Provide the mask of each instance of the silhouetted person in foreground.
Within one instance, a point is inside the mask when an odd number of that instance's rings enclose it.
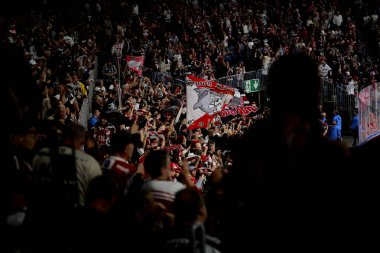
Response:
[[[320,81],[317,66],[313,60],[305,55],[291,55],[279,58],[271,67],[268,79],[268,92],[272,109],[270,118],[253,126],[239,141],[233,152],[234,158],[233,170],[227,178],[225,191],[226,201],[223,239],[226,252],[240,252],[244,249],[249,249],[247,252],[275,249],[292,250],[323,248],[327,245],[333,244],[340,245],[339,237],[348,234],[349,225],[347,202],[349,182],[346,161],[346,151],[338,145],[330,143],[319,131],[318,112]]]

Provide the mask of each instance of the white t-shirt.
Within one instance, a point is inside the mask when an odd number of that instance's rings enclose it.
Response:
[[[98,3],[96,3],[96,8],[97,12],[101,12],[101,5]]]
[[[175,54],[174,57],[177,61],[177,67],[180,67],[178,68],[182,67],[182,59],[181,54]]]
[[[263,62],[263,69],[262,73],[263,75],[267,75],[271,64],[271,57],[268,56],[264,56],[262,60]]]
[[[166,22],[171,22],[171,11],[169,10],[164,10],[163,15]]]
[[[151,191],[153,195],[154,199],[169,202],[173,202],[175,198],[175,194],[179,191],[185,188],[186,187],[182,183],[170,181],[152,180],[148,181],[146,181],[143,186],[143,189],[146,190]]]
[[[137,4],[136,3],[133,7],[133,14],[135,15],[139,15],[139,8]]]
[[[354,95],[355,93],[355,82],[351,80],[346,87],[347,93],[350,95]]]
[[[319,67],[320,76],[323,78],[327,78],[328,76],[329,71],[331,71],[332,70],[329,65],[325,64],[326,65],[321,64]]]
[[[268,17],[265,12],[261,14],[260,13],[261,20],[262,18],[262,24],[263,22],[264,26],[267,26],[267,23]]]
[[[94,178],[101,175],[102,173],[100,166],[96,160],[91,156],[79,150],[75,150],[76,170],[77,181],[79,196],[79,204],[84,207],[85,203],[85,200],[89,183]],[[34,158],[32,163],[33,170],[38,171],[44,168],[50,167],[51,162],[50,157],[50,148],[42,148],[37,154]],[[64,146],[58,147],[58,153],[61,155],[65,155],[69,156],[72,155],[72,149]]]
[[[106,92],[106,88],[103,86],[97,86],[96,88],[95,86],[95,91],[98,93],[105,93]]]
[[[376,14],[372,14],[371,17],[373,22],[377,22],[378,18],[378,15]]]
[[[230,20],[226,17],[225,19],[225,23],[227,28],[231,28],[231,24]]]
[[[333,18],[333,22],[336,26],[340,27],[343,22],[343,18],[342,15],[335,15]]]
[[[363,17],[363,22],[366,23],[370,20],[370,17],[368,15]]]
[[[243,27],[243,32],[244,34],[248,34],[249,30],[248,32],[248,25],[244,24]]]
[[[228,47],[228,42],[229,36],[225,36],[223,42],[225,48]]]

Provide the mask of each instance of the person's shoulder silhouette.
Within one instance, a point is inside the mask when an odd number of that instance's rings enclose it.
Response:
[[[234,158],[233,170],[226,180],[227,213],[225,222],[226,228],[226,248],[227,252],[231,251],[237,244],[241,247],[264,247],[269,241],[276,240],[291,247],[297,245],[300,240],[315,242],[319,240],[317,231],[323,228],[325,234],[334,229],[341,224],[340,202],[345,199],[336,197],[341,195],[344,163],[346,156],[345,149],[337,145],[329,143],[320,133],[318,120],[319,112],[319,92],[321,84],[317,66],[313,59],[305,55],[295,55],[281,56],[270,68],[268,80],[268,94],[270,98],[271,117],[255,125],[240,139],[233,152]],[[252,231],[249,234],[242,231]],[[253,244],[252,237],[256,238]]]

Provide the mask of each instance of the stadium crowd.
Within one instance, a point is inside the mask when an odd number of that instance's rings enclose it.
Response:
[[[2,190],[1,225],[7,232],[7,249],[29,252],[40,251],[91,251],[119,252],[121,248],[134,252],[231,252],[247,244],[248,236],[232,229],[257,227],[253,233],[264,242],[274,226],[289,226],[286,215],[296,220],[294,227],[309,230],[300,220],[318,212],[320,216],[307,225],[319,228],[335,219],[340,231],[347,232],[341,222],[349,214],[334,213],[348,207],[347,194],[351,194],[354,202],[359,199],[348,185],[352,177],[336,167],[348,165],[347,160],[359,161],[354,151],[350,156],[339,144],[326,142],[322,135],[327,135],[330,140],[340,142],[343,121],[336,110],[332,116],[317,108],[319,102],[316,98],[320,79],[346,90],[352,96],[361,88],[379,80],[378,62],[365,57],[360,28],[378,22],[379,9],[366,16],[366,5],[359,1],[349,5],[337,0],[295,1],[221,1],[182,0],[177,1],[77,1],[71,8],[55,9],[45,1],[27,14],[1,18],[2,43],[6,49],[15,53],[9,57],[21,55],[32,73],[27,95],[36,113],[29,117],[20,117],[9,123],[10,155],[12,161],[6,170]],[[182,81],[188,73],[210,80],[260,69],[272,87],[270,111],[266,106],[253,115],[235,117],[226,122],[212,122],[206,128],[189,130],[186,118],[186,89]],[[142,76],[129,68],[125,59],[127,55],[145,56]],[[86,103],[91,103],[91,117],[86,126],[79,125],[78,120]],[[249,216],[244,207],[263,217],[259,222]],[[280,161],[293,170],[279,171],[276,165]],[[289,207],[293,207],[277,216],[273,208]],[[18,76],[10,62],[11,84]],[[28,115],[34,110],[24,110],[20,107],[18,113]],[[329,205],[334,209],[329,216],[323,208]],[[256,190],[249,200],[249,186]],[[309,173],[301,171],[302,166],[311,168]],[[351,127],[355,135],[358,128],[356,123]],[[323,177],[329,168],[331,178]],[[69,232],[64,236],[56,236],[61,231]],[[340,183],[339,176],[350,180]],[[258,203],[263,205],[256,209],[251,206]],[[300,205],[305,213],[295,210]],[[87,101],[91,92],[94,101]],[[233,239],[243,242],[239,247]],[[348,187],[345,193],[338,187]],[[263,197],[273,198],[273,204]],[[281,108],[285,104],[290,113]],[[272,161],[278,155],[278,161]]]

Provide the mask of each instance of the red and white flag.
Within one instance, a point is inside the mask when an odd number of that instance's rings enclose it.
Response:
[[[230,102],[234,95],[235,91],[234,89],[228,86],[222,85],[214,81],[206,80],[202,78],[198,78],[191,75],[187,76],[188,81],[186,90],[187,96],[187,121],[189,125],[190,130],[198,128],[206,128],[207,126],[219,112],[221,112],[226,105]]]
[[[139,77],[140,75],[141,77],[144,64],[144,56],[132,56],[128,55],[126,59],[127,60],[127,64],[130,69],[138,73]]]

